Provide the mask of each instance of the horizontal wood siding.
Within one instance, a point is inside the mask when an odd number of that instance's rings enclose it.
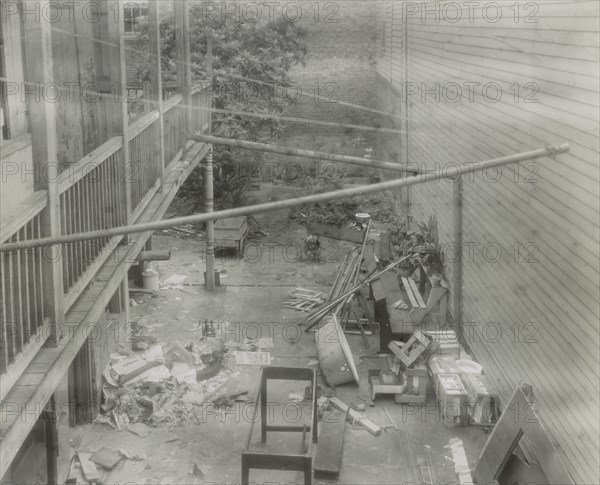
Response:
[[[452,23],[432,14],[423,21],[418,13],[403,19],[401,2],[395,2],[393,20],[389,5],[385,9],[386,22],[408,29],[408,60],[395,48],[403,43],[392,35],[392,46],[382,46],[378,66],[382,91],[389,91],[399,102],[408,85],[418,93],[408,97],[409,129],[409,161],[433,168],[479,161],[567,141],[571,147],[570,153],[502,169],[502,174],[493,169],[464,180],[463,241],[473,249],[464,248],[464,304],[466,339],[505,402],[520,379],[532,383],[540,415],[551,431],[551,438],[562,450],[575,483],[600,484],[597,463],[600,429],[598,418],[599,372],[599,289],[598,262],[599,156],[598,1],[536,2],[537,12],[520,1],[520,17],[516,20],[512,2],[500,2],[503,16],[497,23],[489,20],[497,13],[476,8],[469,22],[467,6],[463,5],[464,20]],[[442,241],[452,242],[452,182],[442,181],[411,188],[411,212],[416,221],[437,214]],[[381,138],[378,151],[391,154],[402,151],[402,138]],[[469,97],[467,82],[490,86],[487,100],[477,87]],[[422,97],[423,84],[432,90],[439,83],[440,100],[431,91]],[[394,106],[380,93],[382,108]],[[426,2],[431,9],[435,3],[442,8],[452,2]],[[502,97],[492,101],[500,88]]]

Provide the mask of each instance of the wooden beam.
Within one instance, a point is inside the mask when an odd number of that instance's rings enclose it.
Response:
[[[15,2],[1,2],[0,7],[0,38],[1,44],[0,67],[2,68],[3,76],[12,82],[2,84],[2,102],[4,106],[6,121],[3,129],[6,133],[6,139],[13,139],[27,132],[27,104],[22,102],[21,92],[24,86],[23,82],[25,78],[24,65],[22,58],[22,51],[21,32],[22,24],[19,5]]]
[[[30,115],[30,128],[32,136],[32,157],[35,175],[34,182],[34,190],[46,190],[48,199],[46,208],[41,212],[41,233],[47,237],[61,236],[60,198],[57,181],[60,169],[57,155],[58,151],[58,144],[56,128],[56,103],[47,101],[45,97],[37,98],[35,91],[28,96],[28,107]],[[39,87],[48,86],[53,82],[53,70],[51,32],[52,25],[46,18],[36,22],[29,19],[24,23],[24,41],[27,71],[27,82]],[[64,322],[62,250],[61,246],[55,244],[52,250],[52,257],[45,257],[43,263],[43,282],[42,286],[45,311],[50,320],[50,333],[48,341],[49,345],[57,345],[57,324]],[[50,0],[41,0],[39,8],[49,8]]]
[[[191,132],[192,123],[191,80],[191,66],[190,43],[189,18],[189,5],[188,0],[178,0],[174,1],[175,16],[176,53],[175,60],[177,75],[177,82],[178,90],[183,97],[183,103],[182,108],[184,115],[184,131],[187,137]]]
[[[140,173],[131,164],[130,148],[128,140],[130,140],[127,95],[127,85],[124,30],[123,14],[124,10],[124,0],[104,0],[101,2],[103,15],[102,20],[104,24],[102,27],[103,37],[100,42],[102,53],[104,76],[110,86],[117,86],[116,93],[117,99],[111,97],[104,105],[109,111],[108,115],[112,123],[112,131],[111,136],[121,136],[123,140],[122,152],[123,160],[122,171],[119,178],[121,182],[121,199],[125,214],[126,220],[129,225],[132,221],[132,185],[136,183]]]
[[[149,9],[148,14],[148,32],[151,61],[155,67],[151,72],[151,100],[155,105],[159,115],[158,120],[159,133],[156,141],[156,148],[159,154],[158,159],[160,165],[159,169],[160,179],[160,191],[164,190],[165,162],[164,131],[164,123],[162,75],[161,45],[160,40],[160,21],[159,0],[151,0],[148,5]]]

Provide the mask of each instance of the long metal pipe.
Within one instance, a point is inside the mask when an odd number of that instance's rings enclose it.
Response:
[[[463,329],[462,321],[463,319],[462,311],[463,279],[463,262],[462,258],[463,244],[463,180],[461,179],[454,184],[453,191],[453,229],[454,245],[458,248],[453,267],[453,312],[455,328],[461,333]]]
[[[238,148],[295,156],[312,159],[333,161],[342,163],[351,164],[410,174],[430,173],[431,171],[426,170],[395,163],[377,160],[369,160],[358,157],[321,152],[310,150],[287,147],[276,145],[224,138],[200,134],[196,134],[191,137],[195,141]]]
[[[470,164],[466,166],[460,166],[456,164],[441,173],[431,173],[364,186],[311,195],[280,201],[264,203],[251,206],[229,209],[215,212],[175,218],[76,234],[62,236],[37,239],[15,243],[5,243],[0,246],[0,252],[12,251],[56,244],[63,244],[92,239],[157,230],[185,224],[193,224],[278,210],[314,203],[380,192],[401,187],[442,180],[452,180],[466,173],[471,173],[493,167],[497,167],[548,156],[552,156],[569,151],[569,145],[565,143],[557,147],[549,147],[511,155],[487,161]]]

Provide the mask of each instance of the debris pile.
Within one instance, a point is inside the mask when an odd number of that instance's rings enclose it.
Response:
[[[198,330],[204,336],[197,342],[191,342],[185,345],[177,343],[165,345],[143,335],[143,331],[136,334],[135,348],[145,350],[137,353],[124,349],[112,356],[103,373],[104,380],[103,393],[104,401],[96,421],[120,430],[128,429],[137,434],[142,427],[133,425],[141,423],[151,426],[179,426],[197,417],[194,407],[210,402],[212,398],[237,370],[236,356],[220,340],[222,324],[199,324]],[[214,336],[206,338],[206,332]],[[144,328],[141,324],[138,329]]]

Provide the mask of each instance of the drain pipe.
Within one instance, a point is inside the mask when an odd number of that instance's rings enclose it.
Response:
[[[460,341],[462,335],[463,325],[462,327],[463,319],[462,309],[463,299],[463,260],[462,256],[463,248],[463,177],[459,177],[454,181],[453,192],[453,233],[454,243],[457,249],[457,252],[453,266],[452,284],[453,288],[453,313],[455,328]]]

